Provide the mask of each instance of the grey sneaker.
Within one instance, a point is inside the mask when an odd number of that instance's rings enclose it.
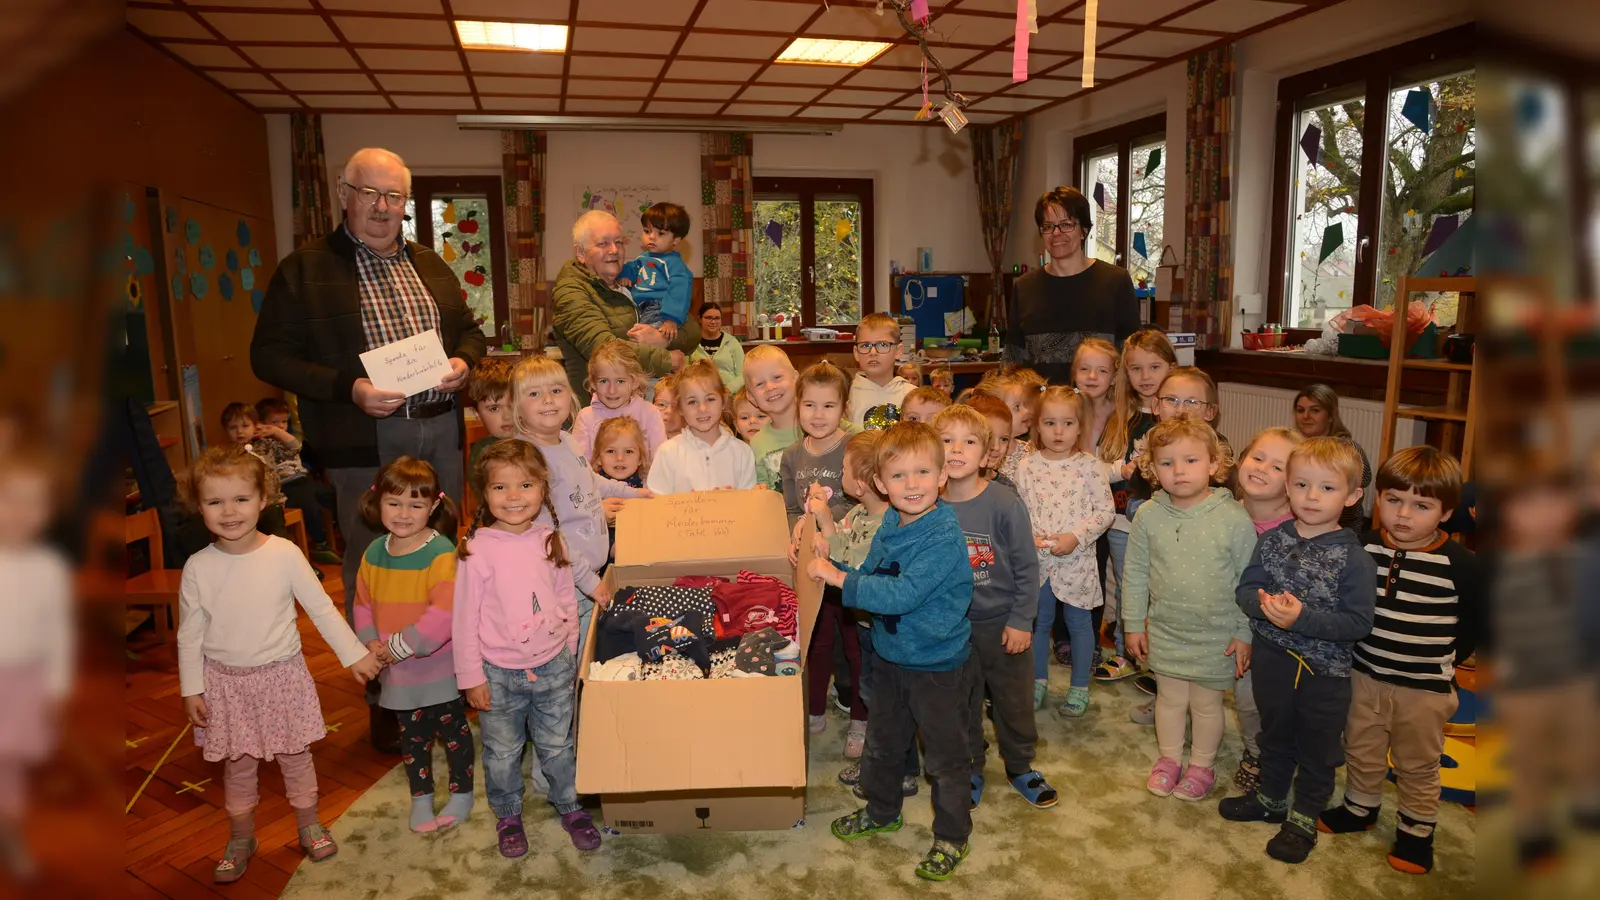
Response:
[[[1148,702],[1136,707],[1130,711],[1129,716],[1131,721],[1136,724],[1149,726],[1154,724],[1155,719],[1154,708],[1155,702],[1153,698]]]

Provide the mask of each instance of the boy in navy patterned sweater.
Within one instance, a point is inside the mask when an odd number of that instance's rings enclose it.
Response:
[[[1268,855],[1290,864],[1304,861],[1317,841],[1316,820],[1332,796],[1336,769],[1344,757],[1341,738],[1351,699],[1350,675],[1355,642],[1372,632],[1376,566],[1355,533],[1338,524],[1344,509],[1360,501],[1361,459],[1353,444],[1333,438],[1312,438],[1293,450],[1288,463],[1288,493],[1293,519],[1263,534],[1238,586],[1236,600],[1251,621],[1255,693],[1262,720],[1260,744],[1261,784],[1254,794],[1222,800],[1218,811],[1226,820],[1282,823],[1279,832],[1266,845]],[[1292,810],[1287,800],[1292,781],[1295,797]]]

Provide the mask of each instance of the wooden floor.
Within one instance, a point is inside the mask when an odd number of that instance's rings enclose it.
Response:
[[[256,832],[260,847],[242,880],[226,887],[212,884],[212,870],[227,841],[229,826],[223,803],[220,763],[206,763],[187,726],[179,693],[175,645],[163,645],[141,632],[129,647],[140,658],[128,660],[126,670],[126,730],[124,806],[138,794],[124,818],[125,864],[122,893],[130,897],[204,897],[265,898],[278,896],[303,857],[298,845],[294,815],[284,796],[281,774],[275,764],[261,765],[260,804],[256,812]],[[399,760],[377,753],[368,742],[368,712],[363,693],[302,612],[299,628],[307,661],[317,686],[329,735],[312,746],[320,790],[320,818],[328,825]],[[325,574],[324,586],[340,604],[343,596],[338,566],[319,566]]]

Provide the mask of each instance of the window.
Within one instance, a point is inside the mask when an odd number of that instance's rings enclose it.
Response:
[[[438,252],[460,281],[463,297],[486,335],[493,339],[501,337],[503,328],[509,328],[505,263],[501,180],[494,176],[415,176],[412,185],[412,195],[407,202],[403,235]],[[427,210],[427,215],[418,215],[418,209]]]
[[[1092,258],[1127,268],[1136,285],[1153,288],[1155,271],[1164,245],[1163,224],[1165,200],[1165,115],[1156,115],[1075,139],[1074,146],[1079,178],[1077,187],[1089,198],[1092,228],[1086,251]]]
[[[783,316],[791,327],[854,325],[865,313],[873,311],[874,267],[872,180],[866,179],[783,178],[755,178],[753,263],[755,268],[756,315]]]
[[[1319,329],[1339,312],[1364,304],[1392,306],[1398,279],[1418,272],[1455,274],[1471,260],[1448,240],[1472,215],[1475,201],[1477,88],[1470,27],[1439,34],[1280,81],[1272,256],[1280,266],[1269,283],[1268,319],[1293,327]],[[1454,296],[1439,297],[1434,314],[1444,323],[1454,322]]]

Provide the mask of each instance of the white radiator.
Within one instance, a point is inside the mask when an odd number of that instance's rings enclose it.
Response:
[[[1296,391],[1237,383],[1218,384],[1219,404],[1218,431],[1227,436],[1236,453],[1241,453],[1252,437],[1262,429],[1275,426],[1294,427],[1293,402]],[[1340,405],[1341,418],[1376,469],[1382,462],[1380,455],[1383,426],[1383,403],[1375,401],[1341,398]],[[1425,422],[1401,418],[1397,423],[1395,450],[1426,442]]]

